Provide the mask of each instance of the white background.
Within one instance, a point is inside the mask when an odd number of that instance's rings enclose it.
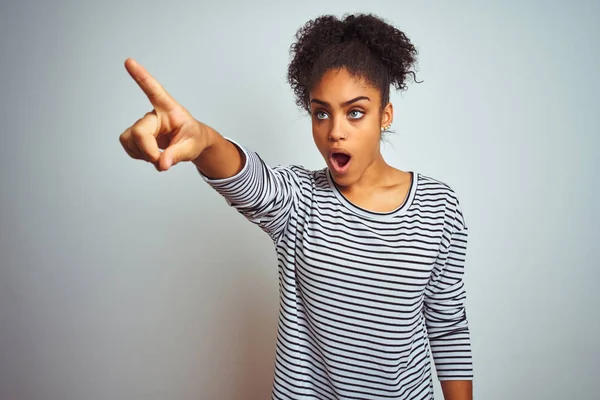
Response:
[[[241,217],[186,164],[160,175],[149,165],[127,158],[117,136],[150,108],[148,102],[122,66],[127,56],[138,59],[194,116],[256,151],[270,164],[299,164],[318,169],[324,164],[312,142],[309,119],[297,109],[286,81],[288,50],[297,29],[308,20],[324,13],[375,12],[405,31],[419,49],[419,78],[425,82],[392,97],[396,112],[393,134],[385,146],[385,157],[393,166],[426,174],[450,184],[459,195],[471,231],[466,279],[475,368],[476,399],[598,399],[597,378],[600,368],[599,262],[596,253],[600,236],[599,185],[600,2],[596,1],[505,1],[485,2],[331,1],[271,2],[218,1],[63,1],[4,1],[0,6],[0,398],[5,400],[264,399],[270,395],[278,303],[275,256],[269,237]]]

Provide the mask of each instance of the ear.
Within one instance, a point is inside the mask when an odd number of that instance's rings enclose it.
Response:
[[[384,107],[384,108],[382,112],[381,123],[381,127],[387,129],[392,125],[393,119],[393,106],[391,102]]]

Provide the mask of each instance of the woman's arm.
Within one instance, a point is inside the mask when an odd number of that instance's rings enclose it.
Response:
[[[446,400],[470,400],[472,396],[471,391],[473,377],[470,332],[466,314],[466,293],[463,281],[467,247],[468,233],[457,198],[449,199],[451,206],[447,220],[451,221],[444,230],[440,252],[432,270],[431,277],[425,292],[424,311],[429,340],[438,377],[441,382]]]
[[[207,147],[201,152],[200,156],[192,161],[201,173],[206,177],[213,180],[229,178],[239,173],[242,169],[246,161],[244,152],[237,146],[230,141],[226,139],[213,129],[207,126]]]
[[[441,384],[442,389],[445,400],[472,400],[473,397],[472,382],[471,380],[449,380],[447,381],[442,381]]]
[[[273,240],[277,240],[283,232],[294,204],[300,192],[300,179],[293,168],[269,168],[256,153],[248,151],[220,135],[216,130],[197,120],[182,106],[173,99],[161,85],[139,64],[129,58],[124,65],[146,95],[154,108],[121,135],[120,140],[125,150],[132,158],[144,160],[153,164],[160,171],[166,171],[179,162],[192,161],[208,183],[226,198],[229,204],[235,207],[251,221],[257,224],[271,236]]]

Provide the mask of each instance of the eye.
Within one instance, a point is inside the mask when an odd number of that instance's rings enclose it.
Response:
[[[353,110],[351,111],[350,111],[349,115],[351,119],[359,119],[363,117],[365,113],[359,110]]]
[[[323,120],[327,118],[328,118],[328,116],[325,112],[321,111],[316,111],[315,113],[314,111],[314,116],[319,120]]]

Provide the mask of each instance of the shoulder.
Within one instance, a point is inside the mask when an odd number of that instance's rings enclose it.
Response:
[[[443,181],[425,174],[419,173],[418,176],[418,182],[419,188],[423,193],[432,195],[436,194],[443,197],[457,201],[458,200],[458,196],[454,189],[447,183]]]
[[[317,170],[309,169],[302,165],[293,164],[284,166],[280,165],[273,168],[280,173],[285,173],[293,175],[301,181],[305,183],[311,182],[315,186],[319,186],[324,183],[327,183],[327,169],[325,168]]]
[[[418,185],[417,196],[429,199],[436,199],[444,205],[446,217],[449,223],[453,225],[454,229],[460,230],[467,229],[467,227],[462,208],[459,195],[450,184],[434,177],[423,174],[418,174]]]

